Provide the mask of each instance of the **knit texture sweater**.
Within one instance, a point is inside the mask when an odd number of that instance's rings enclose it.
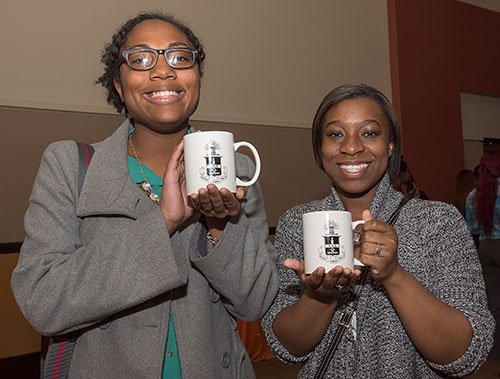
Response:
[[[464,355],[455,361],[445,365],[436,364],[424,358],[416,349],[402,324],[383,286],[369,275],[361,290],[359,283],[352,286],[360,295],[356,313],[350,326],[345,332],[327,371],[327,378],[438,378],[450,376],[462,376],[475,371],[484,361],[492,344],[494,321],[487,304],[483,277],[474,244],[463,218],[456,208],[446,203],[416,199],[412,199],[404,206],[395,225],[398,238],[398,260],[402,267],[415,277],[429,292],[444,302],[462,312],[469,320],[473,333],[472,341]],[[294,356],[284,347],[273,333],[272,326],[274,319],[281,310],[297,302],[305,289],[294,272],[282,264],[287,257],[303,261],[302,234],[302,214],[309,212],[328,210],[345,210],[340,197],[332,186],[332,194],[325,198],[291,208],[279,219],[275,242],[279,257],[277,264],[280,280],[280,286],[278,294],[262,321],[262,326],[271,349],[280,360],[289,363],[303,363],[298,378],[313,378],[326,352],[336,330],[339,317],[350,300],[349,291],[344,289],[341,293],[339,302],[325,335],[313,351],[304,356]],[[386,221],[397,208],[402,198],[401,194],[390,187],[387,174],[381,182],[369,209],[373,217]]]

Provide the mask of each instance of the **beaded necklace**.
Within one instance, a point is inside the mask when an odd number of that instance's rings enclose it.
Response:
[[[141,162],[140,162],[132,141],[132,137],[133,133],[132,132],[129,136],[129,144],[136,160],[138,164],[140,170],[144,179],[144,181],[139,184],[139,186],[142,190],[146,192],[148,196],[151,200],[154,203],[158,205],[160,204],[159,196],[155,193],[154,193],[150,184],[146,177],[146,176],[143,170]]]

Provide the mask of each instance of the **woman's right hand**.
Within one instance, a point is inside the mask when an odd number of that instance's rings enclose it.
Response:
[[[169,234],[172,235],[184,221],[194,214],[195,210],[190,204],[187,197],[183,145],[182,140],[174,150],[171,156],[166,169],[163,180],[162,197],[161,195],[160,205],[167,227]]]
[[[357,279],[361,274],[360,270],[355,270],[353,271],[349,268],[344,268],[340,266],[336,266],[326,273],[324,267],[318,267],[310,274],[305,274],[305,270],[304,263],[294,259],[286,259],[283,264],[294,271],[301,281],[307,288],[304,295],[319,302],[327,304],[337,301],[339,297],[341,287],[349,284]]]

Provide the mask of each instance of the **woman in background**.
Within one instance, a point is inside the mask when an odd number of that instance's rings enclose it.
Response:
[[[402,193],[406,197],[411,197],[424,199],[428,201],[428,197],[426,193],[418,188],[416,184],[415,180],[405,160],[401,157],[400,167],[400,171],[398,177],[392,182],[391,186],[395,189]]]
[[[25,220],[26,237],[12,280],[13,292],[26,318],[42,335],[53,336],[76,332],[78,336],[69,367],[69,378],[254,378],[252,365],[238,334],[236,318],[256,321],[268,308],[277,290],[278,282],[274,262],[274,249],[268,241],[268,230],[260,185],[237,189],[235,194],[224,188],[219,191],[212,183],[191,197],[186,196],[182,137],[193,130],[188,120],[198,106],[205,53],[198,39],[190,29],[172,17],[157,13],[148,13],[129,19],[116,33],[101,57],[106,70],[98,80],[108,91],[108,102],[120,112],[124,110],[127,119],[109,138],[93,145],[95,150],[80,193],[77,186],[79,162],[76,144],[71,141],[58,142],[49,146],[44,154],[34,186]],[[239,178],[253,177],[254,167],[249,158],[237,153],[236,162]]]
[[[315,116],[312,129],[313,150],[318,165],[332,181],[331,194],[324,199],[296,206],[281,216],[277,229],[275,244],[279,257],[280,290],[273,304],[263,319],[262,325],[272,351],[282,360],[289,363],[302,363],[299,378],[314,378],[336,331],[342,314],[353,300],[351,291],[355,291],[357,300],[356,311],[327,368],[326,378],[434,378],[466,375],[476,370],[486,358],[492,339],[494,321],[487,307],[486,296],[480,266],[472,239],[463,218],[457,210],[449,204],[412,198],[403,208],[393,228],[387,221],[401,203],[404,195],[389,186],[399,173],[401,146],[398,122],[391,104],[381,92],[366,85],[345,85],[335,89],[324,98]],[[364,219],[361,242],[355,252],[358,259],[370,268],[365,283],[356,283],[361,271],[337,266],[327,272],[320,266],[308,276],[304,272],[302,237],[302,217],[304,213],[325,210],[346,210],[352,213],[352,220]]]

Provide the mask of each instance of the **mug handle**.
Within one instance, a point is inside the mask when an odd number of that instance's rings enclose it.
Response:
[[[251,151],[255,160],[255,172],[253,178],[249,181],[246,182],[236,177],[236,185],[239,186],[249,186],[254,184],[257,180],[259,176],[261,168],[261,164],[260,157],[256,149],[253,145],[248,142],[244,141],[234,143],[234,151],[237,151],[239,147],[244,146],[248,147]]]
[[[357,220],[353,222],[352,223],[352,229],[354,230],[358,225],[363,224],[367,221],[364,220]],[[357,266],[366,266],[363,263],[358,260],[359,259],[354,258],[354,265]]]

